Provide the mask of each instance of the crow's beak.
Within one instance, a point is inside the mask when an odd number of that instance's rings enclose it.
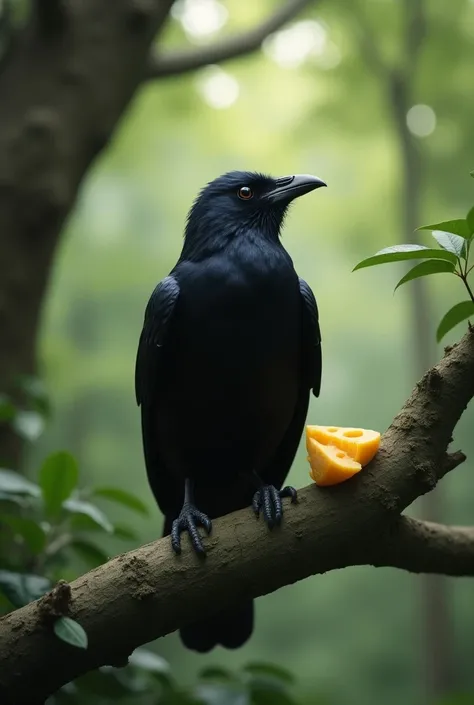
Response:
[[[276,179],[276,187],[271,191],[266,194],[264,198],[272,203],[281,202],[289,203],[294,199],[318,188],[328,186],[325,182],[315,176],[305,174],[283,177]]]

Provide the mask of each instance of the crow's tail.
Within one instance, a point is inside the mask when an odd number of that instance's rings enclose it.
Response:
[[[254,617],[253,600],[240,606],[219,613],[214,616],[182,628],[180,632],[181,639],[186,647],[195,651],[203,653],[210,651],[214,646],[221,645],[232,650],[243,645],[250,637],[252,633]]]
[[[180,634],[182,641],[187,648],[203,653],[209,651],[218,644],[230,649],[234,649],[243,645],[250,637],[253,631],[254,613],[253,600],[200,621],[191,624],[181,629]],[[172,518],[167,514],[164,525],[163,536],[170,535],[172,524]]]

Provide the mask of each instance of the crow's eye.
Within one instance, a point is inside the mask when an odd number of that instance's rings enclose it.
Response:
[[[253,196],[253,192],[251,188],[247,186],[242,186],[238,191],[238,196],[243,200],[248,200],[252,198]]]

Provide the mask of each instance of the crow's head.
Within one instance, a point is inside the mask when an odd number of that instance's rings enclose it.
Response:
[[[274,240],[278,239],[285,214],[291,202],[296,198],[318,188],[327,185],[320,179],[311,175],[298,175],[275,178],[258,173],[238,171],[233,171],[219,177],[205,186],[196,199],[189,213],[185,235],[185,247],[182,255],[194,257],[206,256],[222,248],[231,239],[251,234]]]

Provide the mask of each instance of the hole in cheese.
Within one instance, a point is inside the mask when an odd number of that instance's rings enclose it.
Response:
[[[350,438],[355,438],[363,436],[363,431],[361,430],[348,430],[343,433],[344,436]]]

